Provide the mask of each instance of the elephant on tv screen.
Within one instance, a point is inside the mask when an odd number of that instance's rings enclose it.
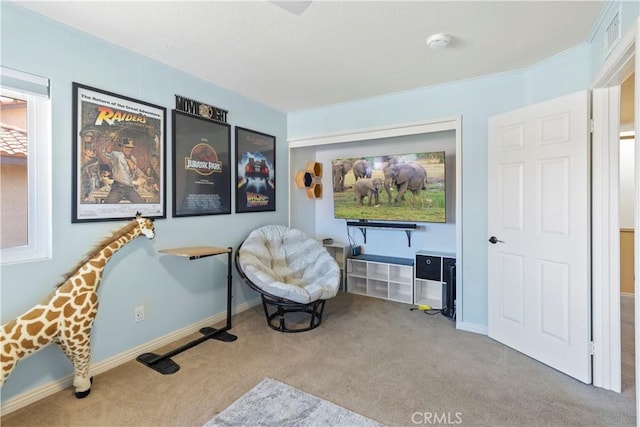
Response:
[[[337,158],[332,161],[333,173],[333,209],[335,218],[355,220],[417,222],[446,223],[446,196],[445,151],[433,151],[402,154],[359,156]],[[364,203],[365,196],[369,198],[368,203]],[[380,193],[387,193],[382,198]]]

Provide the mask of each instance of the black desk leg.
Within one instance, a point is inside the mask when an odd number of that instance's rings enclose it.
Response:
[[[226,342],[231,342],[236,340],[238,337],[225,331],[232,329],[232,322],[232,252],[232,248],[229,247],[228,257],[227,280],[227,307],[226,326],[221,331],[211,327],[204,327],[199,331],[208,338],[210,338]]]

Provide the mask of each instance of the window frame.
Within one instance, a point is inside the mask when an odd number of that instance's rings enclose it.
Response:
[[[49,80],[45,78],[2,67],[0,71],[0,89],[4,95],[27,101],[27,128],[28,154],[27,158],[28,176],[28,195],[27,244],[10,248],[0,249],[0,265],[44,260],[52,258],[52,156],[51,101],[49,95]],[[40,92],[28,89],[38,85]],[[46,86],[46,96],[41,93]]]

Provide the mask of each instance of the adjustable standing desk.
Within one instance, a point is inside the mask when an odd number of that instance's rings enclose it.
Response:
[[[226,342],[236,341],[237,336],[227,333],[231,328],[232,268],[232,248],[210,247],[182,247],[184,248],[165,249],[159,250],[159,252],[171,255],[183,257],[193,260],[211,256],[221,255],[226,253],[228,255],[227,276],[227,297],[226,324],[222,329],[217,329],[210,327],[204,327],[199,331],[203,336],[162,355],[158,355],[153,353],[144,353],[135,359],[162,374],[173,374],[179,370],[181,367],[170,358],[209,339],[214,339]]]

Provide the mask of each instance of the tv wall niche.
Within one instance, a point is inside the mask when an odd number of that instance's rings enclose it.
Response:
[[[290,173],[294,176],[296,171],[304,167],[308,161],[322,162],[325,172],[321,181],[325,190],[322,199],[311,200],[306,198],[304,192],[296,188],[292,180],[290,184],[290,225],[318,238],[332,237],[335,241],[349,242],[347,221],[359,221],[360,218],[335,218],[333,184],[331,170],[333,160],[344,158],[371,158],[399,154],[444,152],[444,178],[440,178],[444,184],[445,222],[405,221],[417,225],[418,229],[411,233],[411,243],[409,247],[405,232],[379,230],[367,234],[366,240],[358,233],[352,232],[351,236],[357,240],[352,244],[363,245],[364,253],[412,257],[417,249],[424,249],[456,253],[458,244],[457,221],[458,211],[457,146],[460,142],[457,136],[459,130],[450,129],[458,122],[451,121],[447,130],[429,130],[433,126],[428,123],[420,128],[426,130],[413,134],[368,139],[362,138],[336,142],[332,140],[325,142],[332,137],[295,141],[290,141]],[[379,199],[381,207],[389,202],[384,189]],[[348,188],[344,193],[345,197],[354,197],[353,188]],[[412,195],[406,195],[405,200],[410,203]],[[381,220],[386,222],[403,223],[400,221]],[[363,207],[369,208],[367,198]]]

